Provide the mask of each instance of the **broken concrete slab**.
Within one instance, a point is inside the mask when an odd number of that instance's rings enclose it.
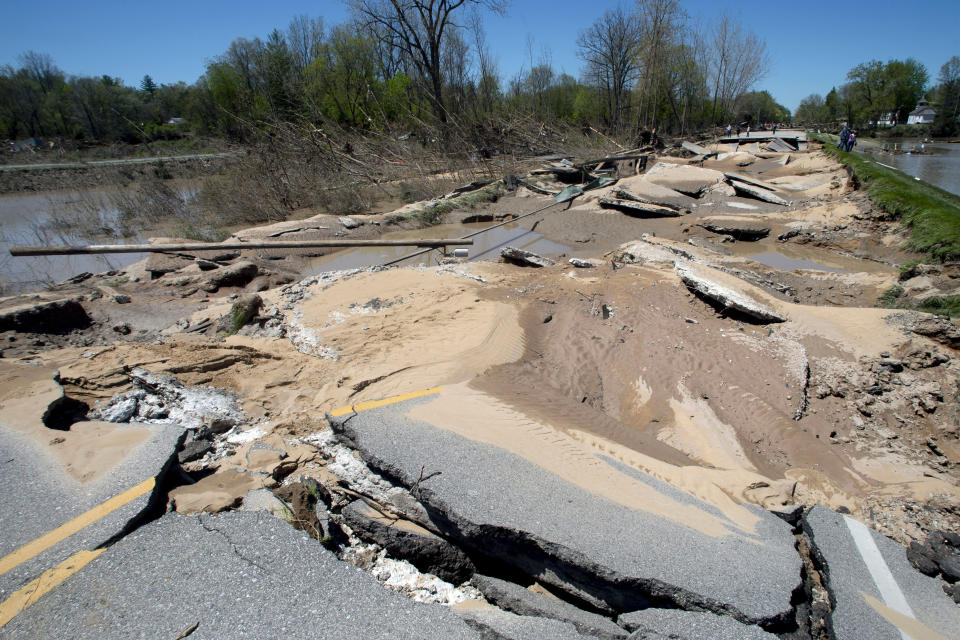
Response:
[[[910,565],[903,547],[856,520],[821,506],[814,506],[802,519],[802,527],[829,594],[833,608],[829,617],[829,627],[837,640],[900,640],[904,637],[921,638],[954,637],[960,626],[960,610],[943,591],[940,581],[923,575]]]
[[[528,251],[508,246],[501,250],[501,256],[504,261],[524,266],[537,267],[547,267],[552,266],[556,263],[550,259]]]
[[[705,218],[697,225],[714,233],[731,236],[737,240],[750,241],[754,241],[768,236],[770,232],[770,227],[754,222],[745,221],[730,217],[716,217],[712,218]]]
[[[0,311],[0,331],[16,331],[26,333],[45,333],[64,334],[73,330],[89,327],[92,321],[77,298],[66,298],[68,299],[27,301]]]
[[[414,486],[431,519],[430,526],[474,557],[505,566],[603,611],[624,612],[656,605],[719,611],[748,623],[765,622],[778,625],[793,619],[791,595],[800,584],[801,563],[789,524],[755,506],[737,505],[734,516],[750,530],[743,529],[715,506],[603,455],[588,456],[608,482],[626,483],[632,495],[646,495],[644,501],[627,504],[606,497],[516,453],[483,441],[481,432],[469,438],[424,420],[441,420],[436,403],[459,403],[463,390],[447,386],[436,395],[364,411],[343,421],[330,418],[336,433],[355,448],[374,470],[408,488]],[[582,513],[591,513],[590,527],[583,526]],[[631,544],[623,545],[623,531],[630,531]],[[425,468],[431,478],[422,481]],[[484,396],[478,402],[494,402]]]
[[[548,618],[535,616],[522,616],[490,606],[458,606],[454,610],[469,626],[479,631],[483,639],[498,640],[542,640],[548,638],[552,640],[586,640],[595,637],[579,633],[572,624]]]
[[[697,202],[694,198],[667,187],[648,180],[645,174],[620,180],[617,185],[617,192],[626,192],[630,196],[624,196],[614,193],[613,195],[627,199],[635,199],[639,198],[651,204],[662,206],[674,207],[679,210],[688,209]]]
[[[738,193],[753,197],[760,200],[783,206],[789,206],[789,202],[764,188],[759,187],[736,180],[731,180],[730,184]]]
[[[682,207],[667,201],[659,201],[649,198],[637,195],[629,191],[622,189],[614,189],[611,194],[618,199],[627,200],[659,207],[671,209],[678,212],[683,211]]]
[[[644,176],[647,181],[664,186],[679,192],[696,197],[704,190],[714,184],[723,180],[724,176],[722,172],[688,165],[659,162],[648,170]]]
[[[342,511],[345,523],[362,539],[373,542],[386,549],[390,557],[408,561],[422,571],[432,574],[452,584],[461,584],[474,574],[475,568],[469,557],[455,546],[424,528],[412,522],[378,512],[361,500],[356,500],[345,507]]]
[[[765,148],[771,151],[778,152],[790,152],[797,151],[797,147],[783,139],[779,138],[773,138],[766,143]]]
[[[742,640],[773,640],[778,637],[754,625],[745,625],[727,616],[719,616],[712,613],[687,611],[671,609],[647,609],[621,615],[618,619],[620,625],[633,633],[630,640],[713,640],[723,638]]]
[[[677,209],[643,203],[635,200],[631,200],[610,198],[599,198],[599,204],[605,208],[613,208],[630,215],[634,215],[638,217],[678,217],[683,214]]]
[[[519,615],[545,617],[573,624],[578,632],[607,640],[612,640],[627,637],[628,632],[608,618],[598,614],[589,612],[550,595],[534,592],[515,583],[488,576],[477,574],[470,580],[481,592],[487,600],[501,608]]]
[[[345,229],[354,229],[360,227],[363,223],[351,217],[346,216],[338,217],[338,221]]]
[[[706,157],[715,154],[712,152],[708,149],[702,146],[691,142],[685,141],[681,143],[681,147],[697,155]]]
[[[639,264],[650,262],[664,264],[673,265],[677,259],[677,255],[669,250],[661,246],[652,244],[643,240],[639,240],[626,243],[618,248],[615,253],[615,259],[620,262]]]
[[[373,577],[340,560],[307,535],[282,520],[253,513],[232,512],[214,516],[188,517],[170,513],[126,536],[60,586],[14,618],[3,630],[6,638],[122,639],[136,637],[175,638],[196,624],[196,638],[315,638],[319,636],[374,639],[423,638],[426,629],[431,637],[475,640],[479,635],[447,608],[418,603],[383,588]]]
[[[594,268],[602,265],[604,263],[600,260],[596,259],[588,259],[570,258],[567,262],[577,268]]]
[[[704,268],[696,266],[689,262],[682,262],[678,261],[675,268],[677,273],[686,286],[696,293],[714,302],[724,309],[732,309],[761,322],[786,322],[786,317],[756,300],[741,290],[736,289],[718,280],[720,276]]]
[[[765,182],[748,177],[741,174],[726,172],[723,174],[730,180],[734,180],[752,185],[770,191],[776,191],[776,189]]]

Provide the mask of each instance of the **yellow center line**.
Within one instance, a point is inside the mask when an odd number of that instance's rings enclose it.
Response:
[[[151,477],[137,485],[111,498],[44,535],[39,537],[0,559],[0,576],[50,548],[94,522],[152,490],[155,485],[155,478]]]
[[[367,401],[338,408],[330,412],[332,416],[339,417],[353,413],[398,403],[408,400],[438,393],[442,390],[442,386],[432,388],[408,393],[379,400]]]
[[[107,550],[105,549],[98,549],[93,551],[80,551],[65,560],[55,567],[44,572],[37,578],[15,592],[5,601],[0,606],[0,628],[5,625],[18,614],[33,604],[49,591],[56,587]]]

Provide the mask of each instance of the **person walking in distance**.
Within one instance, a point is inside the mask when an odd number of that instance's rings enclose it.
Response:
[[[846,145],[846,151],[851,152],[856,143],[856,136],[855,131],[850,130]]]
[[[850,132],[845,124],[840,133],[840,141],[839,150],[846,150],[847,142],[849,138]]]

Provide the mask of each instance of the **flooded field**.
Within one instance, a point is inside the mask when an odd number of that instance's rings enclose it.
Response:
[[[66,193],[54,192],[37,194],[0,196],[0,292],[12,293],[39,288],[87,271],[97,273],[121,268],[143,258],[147,254],[136,254],[12,257],[9,253],[9,247],[23,245],[58,245],[87,244],[91,242],[131,242],[136,238],[123,239],[116,234],[117,210],[108,203],[106,192],[91,191]]]

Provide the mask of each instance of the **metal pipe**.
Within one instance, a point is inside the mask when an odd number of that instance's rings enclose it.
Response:
[[[67,255],[88,254],[182,252],[257,249],[339,248],[389,246],[437,247],[471,245],[473,240],[457,239],[413,239],[411,240],[389,240],[289,241],[258,242],[205,243],[114,245],[42,246],[23,246],[11,247],[9,251],[12,256]]]

